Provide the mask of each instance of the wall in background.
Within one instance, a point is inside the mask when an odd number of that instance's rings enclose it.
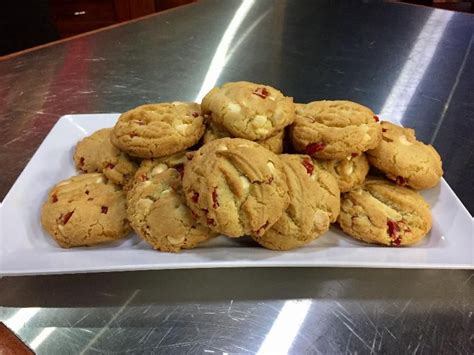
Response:
[[[197,1],[198,0],[51,0],[47,1],[41,0],[20,0],[18,1],[5,1],[0,3],[0,56],[8,54],[60,39],[87,32],[175,7]]]

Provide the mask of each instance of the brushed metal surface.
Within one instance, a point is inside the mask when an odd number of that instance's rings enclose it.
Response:
[[[120,112],[143,103],[170,100],[196,100],[213,85],[232,80],[248,80],[271,84],[301,102],[322,98],[360,101],[377,112],[402,120],[403,124],[415,128],[419,138],[436,146],[444,160],[445,178],[472,214],[474,210],[474,141],[472,135],[474,124],[474,18],[470,15],[406,5],[368,1],[202,1],[131,24],[25,54],[0,62],[0,197],[4,196],[59,116],[71,113]],[[161,271],[5,278],[0,279],[0,320],[5,322],[39,354],[84,353],[204,354],[407,353],[474,353],[474,274],[471,270],[293,269],[231,269]]]

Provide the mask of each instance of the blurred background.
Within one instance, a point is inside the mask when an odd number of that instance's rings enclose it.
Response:
[[[195,0],[21,0],[17,1],[2,1],[0,13],[0,56],[26,49],[39,45],[95,30],[141,17],[197,1]]]
[[[2,56],[43,44],[124,22],[162,11],[194,2],[199,0],[48,0],[21,0],[17,1],[5,1],[1,2],[0,21],[0,56]],[[405,2],[457,11],[474,13],[474,0],[410,0]],[[336,1],[334,0],[314,0],[318,1]]]

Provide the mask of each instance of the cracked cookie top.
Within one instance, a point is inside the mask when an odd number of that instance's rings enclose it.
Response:
[[[151,104],[140,106],[122,114],[119,118],[114,128],[111,136],[111,140],[113,144],[123,151],[133,156],[144,158],[160,157],[176,153],[186,149],[197,143],[205,131],[204,118],[201,113],[200,105],[195,103],[174,102],[170,103]]]
[[[73,158],[77,169],[85,173],[101,172],[109,179],[113,182],[120,185],[126,185],[129,180],[133,177],[138,165],[128,155],[121,151],[110,142],[110,136],[113,128],[106,128],[96,131],[91,135],[83,139],[77,144]]]
[[[431,145],[427,145],[417,140],[413,129],[401,127],[391,123],[383,121],[381,122],[382,132],[382,139],[379,145],[374,149],[367,151],[367,154],[370,164],[383,172],[391,180],[402,186],[408,186],[418,190],[434,187],[438,184],[443,173],[441,158],[437,152]]]
[[[230,237],[239,237],[245,235],[262,235],[279,219],[289,202],[288,189],[285,177],[282,171],[282,164],[278,156],[254,142],[238,138],[222,138],[206,144],[195,153],[193,159],[185,166],[183,182],[183,187],[187,203],[200,223],[208,226],[212,230]]]
[[[390,246],[402,246],[414,244],[423,238],[430,231],[432,224],[430,207],[419,193],[409,188],[400,186],[384,179],[370,177],[362,186],[342,195],[341,202],[341,210],[338,221],[343,231],[356,239],[371,243],[375,243]]]
[[[343,159],[354,154],[359,154],[369,149],[376,147],[381,138],[381,128],[378,123],[378,117],[368,108],[359,104],[349,101],[337,100],[339,101],[316,101],[306,104],[296,104],[296,119],[290,130],[290,137],[294,147],[297,151],[305,153],[319,159]]]
[[[264,247],[275,250],[287,250],[299,247],[309,243],[317,238],[328,230],[331,222],[335,221],[339,213],[340,205],[340,192],[335,178],[330,174],[314,165],[310,157],[305,155],[291,155],[285,154],[280,156],[289,190],[290,204],[277,222],[262,236],[253,236],[254,240]]]
[[[191,157],[183,152],[170,156],[154,159],[147,159],[142,162],[136,174],[133,186],[127,194],[128,212],[131,225],[138,235],[147,242],[156,250],[171,252],[177,252],[182,249],[190,249],[216,235],[206,227],[200,225],[192,215],[191,210],[186,206],[182,188],[182,177],[184,165]]]
[[[211,90],[204,98],[202,102],[202,109],[205,114],[209,114],[212,121],[221,126],[233,136],[253,140],[262,140],[275,135],[277,132],[282,130],[294,121],[295,113],[295,109],[292,97],[286,97],[278,90],[270,86],[248,82],[247,81],[225,83],[222,87],[217,87]]]
[[[126,201],[124,193],[118,186],[110,182],[102,173],[87,173],[67,179],[55,185],[49,193],[47,199],[43,205],[41,213],[41,222],[44,228],[57,242],[60,246],[66,248],[80,246],[90,246],[126,237],[130,229],[126,212]]]

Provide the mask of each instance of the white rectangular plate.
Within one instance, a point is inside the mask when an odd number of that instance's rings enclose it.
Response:
[[[433,230],[420,244],[405,248],[391,248],[368,245],[354,240],[346,236],[336,228],[332,228],[328,233],[306,247],[286,252],[276,252],[257,247],[247,238],[232,239],[220,237],[199,248],[175,254],[154,251],[135,235],[125,241],[94,248],[61,249],[42,229],[39,219],[41,206],[50,188],[61,180],[76,174],[72,158],[74,147],[79,140],[101,128],[114,126],[119,114],[64,115],[55,125],[7,195],[0,210],[0,275],[16,275],[162,269],[234,267],[329,267],[424,268],[474,268],[473,219],[444,180],[436,188],[421,192],[433,209]]]

